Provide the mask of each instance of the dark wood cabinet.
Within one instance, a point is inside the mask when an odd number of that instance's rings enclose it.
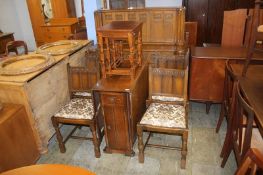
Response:
[[[133,146],[136,139],[137,133],[136,125],[139,121],[144,113],[146,109],[146,100],[148,96],[148,67],[145,63],[143,66],[138,69],[136,78],[132,79],[128,76],[119,75],[113,76],[108,77],[100,80],[95,86],[93,90],[94,95],[97,100],[98,98],[102,107],[105,133],[106,146],[104,150],[107,153],[112,153],[116,152],[131,156],[134,155]]]
[[[200,47],[203,43],[221,43],[222,32],[223,22],[223,15],[225,10],[232,10],[240,8],[253,8],[254,4],[254,0],[184,0],[183,2],[186,7],[186,21],[197,21],[198,23],[198,28],[197,43]]]
[[[8,170],[24,166],[30,165],[35,163],[40,156],[33,134],[25,109],[22,105],[4,104],[2,110],[0,110],[0,158],[0,173]]]

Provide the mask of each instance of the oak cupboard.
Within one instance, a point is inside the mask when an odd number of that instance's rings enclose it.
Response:
[[[1,154],[0,163],[0,173],[8,170],[24,166],[30,165],[35,163],[40,156],[35,139],[34,140],[33,132],[30,126],[30,123],[27,116],[25,109],[22,105],[8,104],[4,104],[2,109],[0,111],[0,156]]]
[[[131,156],[134,156],[133,145],[137,137],[136,132],[137,134],[136,126],[146,109],[146,100],[148,96],[148,68],[147,64],[143,64],[139,69],[136,78],[132,79],[128,76],[118,75],[109,77],[99,80],[93,89],[93,93],[96,98],[98,98],[102,106],[104,124],[105,126],[105,134],[106,146],[104,150],[107,153],[112,153],[116,152]]]

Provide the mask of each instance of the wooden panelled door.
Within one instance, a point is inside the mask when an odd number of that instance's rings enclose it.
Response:
[[[198,26],[197,45],[202,46],[203,43],[221,43],[222,32],[223,22],[223,15],[225,10],[232,10],[240,8],[253,8],[254,4],[254,0],[183,0],[183,5],[186,6],[186,21],[196,21],[198,22]]]

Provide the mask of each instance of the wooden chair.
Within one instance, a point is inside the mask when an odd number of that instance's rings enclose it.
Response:
[[[235,9],[237,10],[225,11],[224,12],[224,16],[222,34],[222,39],[221,44],[209,43],[203,43],[203,46],[206,47],[221,47],[219,46],[228,47],[239,47],[243,46],[243,42],[247,17],[247,9]]]
[[[15,41],[11,41],[6,44],[6,52],[5,54],[7,55],[11,52],[15,52],[16,55],[19,55],[18,48],[22,47],[23,49],[23,53],[21,54],[28,54],[28,49],[27,45],[24,41],[20,41],[19,40]]]
[[[257,41],[263,41],[263,25],[260,25],[260,20],[261,10],[260,8],[263,3],[263,1],[261,0],[255,0],[255,6],[251,23],[251,27],[247,30],[250,30],[249,34],[248,45],[247,50],[248,48],[246,60],[244,64],[243,73],[242,71],[242,76],[245,76],[249,65],[253,56],[254,52],[258,49],[256,47]],[[261,52],[263,51],[261,47]]]
[[[61,110],[52,117],[52,123],[56,131],[56,135],[59,143],[60,150],[63,154],[66,150],[65,143],[70,137],[75,138],[82,138],[84,137],[71,136],[76,130],[79,126],[89,126],[92,133],[93,138],[85,138],[93,141],[95,155],[98,159],[100,156],[100,143],[102,139],[102,134],[99,128],[97,128],[97,117],[100,111],[100,105],[95,106],[93,98],[91,94],[91,88],[96,84],[98,77],[97,72],[88,70],[87,68],[81,67],[71,67],[68,65],[69,90],[71,99],[69,103],[64,106]],[[64,124],[77,125],[71,132],[64,141],[59,129],[59,124]],[[96,136],[98,132],[98,137]]]
[[[235,102],[231,100],[236,98],[233,98],[233,95],[236,90],[237,78],[236,74],[235,76],[230,66],[229,60],[227,60],[225,66],[225,72],[224,89],[224,94],[222,103],[221,108],[219,120],[218,120],[216,128],[216,132],[217,134],[221,126],[223,120],[226,115],[227,122],[228,120],[229,122],[230,114],[230,109],[232,101],[234,104]]]
[[[239,166],[244,158],[245,155],[250,148],[257,148],[262,151],[263,151],[263,141],[259,131],[257,127],[253,129],[254,116],[254,112],[250,105],[246,102],[244,96],[243,98],[242,93],[240,87],[237,83],[236,97],[234,94],[233,98],[236,98],[236,102],[231,106],[230,112],[231,118],[227,135],[225,139],[224,145],[222,150],[223,154],[223,158],[221,166],[223,168],[230,154],[231,150],[233,150],[237,161],[237,165]],[[246,117],[247,124],[244,127],[243,120],[244,117]]]
[[[139,162],[142,163],[144,162],[144,151],[146,146],[158,147],[162,148],[175,149],[181,150],[181,168],[185,169],[186,163],[187,148],[188,130],[188,99],[187,95],[188,77],[188,66],[184,69],[171,69],[155,67],[151,65],[149,67],[149,100],[147,100],[148,108],[141,120],[137,125],[138,140],[139,158]],[[152,132],[156,132],[166,134],[182,135],[182,148],[159,145],[148,144]],[[143,144],[143,131],[149,131],[150,133],[145,144]]]
[[[235,175],[245,175],[249,174],[252,175],[256,175],[258,170],[260,169],[262,174],[263,166],[263,155],[259,150],[255,148],[250,148],[252,149],[249,149],[244,158],[241,164],[238,168],[236,172],[235,171]]]

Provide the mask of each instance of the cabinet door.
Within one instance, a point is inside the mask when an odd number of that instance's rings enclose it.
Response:
[[[129,149],[129,142],[128,119],[127,112],[126,97],[124,93],[102,93],[101,96],[102,105],[103,109],[104,117],[106,132],[106,139],[107,145],[110,149],[121,150],[125,150]]]
[[[199,1],[193,0],[188,0],[187,15],[187,21],[197,21],[198,23],[198,28],[197,41],[197,45],[202,45],[202,43],[206,41],[206,30],[207,24],[208,6],[208,1],[210,0],[197,0]]]

